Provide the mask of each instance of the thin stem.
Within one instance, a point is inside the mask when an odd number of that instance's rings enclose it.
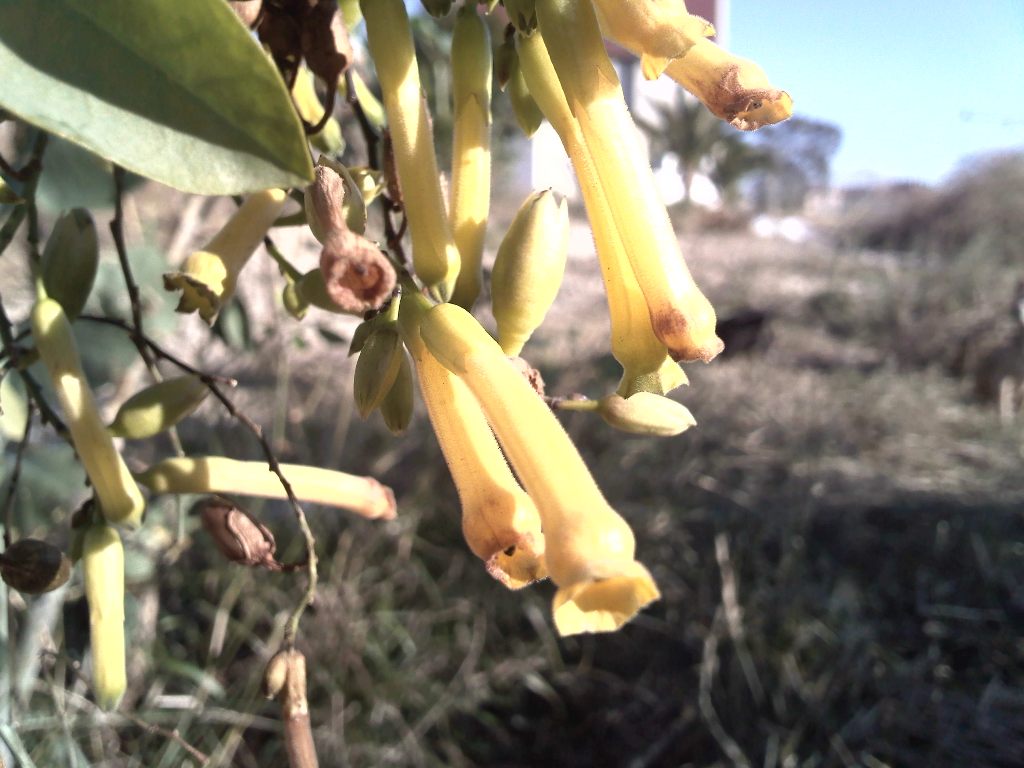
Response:
[[[382,140],[367,116],[357,97],[352,71],[348,69],[344,74],[346,86],[346,100],[354,112],[367,146],[368,164],[371,169],[381,170],[380,152]],[[398,262],[404,265],[408,262],[401,243],[407,228],[407,219],[404,215],[404,208],[385,194],[381,194],[380,200],[387,246],[396,255]],[[403,217],[398,229],[396,231],[390,215],[394,212],[403,212]]]
[[[133,342],[151,373],[155,370],[155,361],[143,341],[144,331],[140,293],[133,275],[125,244],[123,228],[123,209],[124,169],[115,165],[113,169],[113,178],[115,193],[115,214],[109,226],[115,245],[122,274],[124,278],[130,302],[133,327],[130,334]]]
[[[133,713],[121,710],[120,714],[138,727],[150,733],[175,742],[203,765],[209,765],[210,757],[186,741],[180,734],[177,729],[169,730],[144,720]]]
[[[31,403],[28,408],[22,438],[17,449],[14,466],[11,472],[3,507],[3,521],[4,528],[3,533],[4,551],[11,545],[11,531],[13,527],[13,521],[14,501],[20,476],[24,454],[29,443],[34,414]]]

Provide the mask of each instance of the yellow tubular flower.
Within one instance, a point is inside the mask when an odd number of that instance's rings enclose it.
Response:
[[[518,589],[546,576],[544,557],[545,539],[536,505],[517,483],[474,396],[461,381],[437,361],[425,347],[419,335],[419,323],[425,309],[418,296],[407,294],[402,303],[400,320],[403,336],[412,357],[423,400],[458,493],[462,509],[462,530],[469,547],[486,565],[488,572],[510,589]]]
[[[454,113],[450,219],[455,242],[461,258],[461,265],[451,301],[470,309],[479,294],[481,283],[481,266],[486,225],[490,201],[491,161],[490,143],[492,54],[487,26],[476,12],[475,4],[466,4],[459,11],[456,18],[451,47],[452,88],[454,104]]]
[[[82,559],[85,591],[90,617],[90,643],[92,658],[93,692],[100,707],[110,710],[116,708],[126,689],[126,661],[124,599],[124,559],[123,546],[117,530],[105,524],[97,524],[89,527],[84,536],[82,546]]]
[[[113,523],[136,527],[140,524],[145,507],[143,496],[100,417],[95,401],[81,365],[70,323],[61,305],[53,299],[41,298],[34,307],[31,316],[33,338],[61,406],[71,440],[93,487],[103,517]]]
[[[537,5],[539,27],[546,38],[560,41],[548,51],[571,110],[578,121],[623,244],[648,305],[653,330],[676,361],[712,360],[724,346],[715,334],[716,317],[713,308],[695,284],[680,253],[679,244],[663,204],[658,195],[650,166],[636,135],[636,129],[626,107],[618,77],[608,57],[591,3],[586,0],[552,0]]]
[[[671,62],[665,72],[698,98],[717,116],[741,130],[755,130],[763,126],[780,122],[792,116],[793,102],[789,94],[772,86],[762,68],[751,60],[731,55],[709,40],[700,40],[682,58]]]
[[[664,71],[669,62],[685,54],[697,41],[714,34],[714,27],[702,18],[689,14],[682,0],[594,0],[602,28],[612,39],[640,55],[642,71],[647,79],[655,79]]]
[[[383,94],[397,170],[403,192],[405,209],[412,240],[413,262],[416,274],[424,284],[439,291],[443,297],[449,296],[460,269],[460,256],[454,241],[442,193],[434,146],[432,127],[422,98],[420,81],[408,16],[402,0],[360,0],[366,24],[370,52],[375,63]]]
[[[520,375],[498,345],[468,312],[452,304],[442,304],[430,310],[421,321],[421,336],[429,351],[471,389],[512,465],[540,512],[546,541],[545,559],[549,574],[559,588],[554,599],[554,621],[561,635],[615,630],[660,595],[646,568],[634,559],[635,541],[630,527],[607,503],[569,438],[547,406]]]
[[[285,500],[286,495],[277,475],[272,473],[266,462],[234,460],[222,457],[166,458],[136,475],[136,479],[155,493],[209,493],[236,494]],[[393,519],[397,513],[393,491],[373,478],[304,465],[280,464],[280,468],[298,500],[346,509],[369,519]]]
[[[220,310],[233,294],[238,276],[282,210],[288,196],[283,190],[271,189],[250,195],[204,249],[190,255],[179,272],[164,274],[164,289],[183,291],[176,311],[187,313],[198,311],[203,320],[212,324]]]
[[[625,398],[637,391],[649,391],[664,395],[687,380],[679,366],[670,359],[664,345],[655,335],[651,325],[647,303],[637,281],[581,130],[569,107],[552,64],[541,32],[537,30],[528,37],[518,36],[519,66],[536,101],[559,135],[578,177],[591,225],[608,301],[611,325],[611,350],[624,369],[618,392]]]

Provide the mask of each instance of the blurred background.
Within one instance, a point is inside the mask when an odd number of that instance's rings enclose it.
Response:
[[[369,523],[321,507],[309,510],[322,561],[318,603],[303,621],[299,645],[308,656],[313,730],[324,766],[1024,766],[1024,238],[1024,2],[893,4],[721,1],[690,10],[712,16],[727,47],[756,61],[795,99],[796,115],[784,124],[741,135],[662,83],[645,83],[625,56],[618,64],[691,271],[718,310],[726,352],[709,366],[688,366],[692,385],[672,394],[691,409],[699,426],[673,440],[624,435],[586,413],[560,416],[612,504],[629,520],[664,597],[617,634],[558,639],[549,620],[550,583],[511,594],[490,578],[461,541],[458,500],[422,409],[401,439],[353,415],[348,345],[356,321],[314,310],[300,323],[281,310],[282,280],[273,261],[258,254],[212,333],[193,316],[177,316],[159,278],[217,230],[234,206],[135,180],[126,199],[126,231],[151,333],[202,369],[239,379],[236,401],[265,427],[281,459],[376,475],[399,495],[399,520]],[[228,565],[187,513],[190,501],[158,498],[129,546],[131,685],[124,708],[211,754],[216,765],[282,765],[277,706],[257,696],[262,670],[304,585],[298,577]],[[79,582],[36,600],[12,594],[10,639],[17,729],[35,765],[191,766],[180,745],[119,714],[97,712],[73,668],[86,655],[88,620]],[[554,310],[523,353],[545,376],[548,394],[601,396],[616,387],[619,371],[608,350],[608,323],[589,228],[558,148],[542,128],[532,148],[496,90],[494,212],[488,229],[490,259],[513,213],[533,185],[554,185],[570,198],[574,214],[569,268]],[[16,504],[18,531],[64,543],[69,515],[85,497],[82,474],[66,445],[39,429],[26,453]],[[62,210],[86,205],[104,234],[113,199],[108,165],[56,139],[48,149],[40,193],[44,230]],[[77,323],[86,364],[109,413],[147,379],[129,341],[115,329]],[[451,21],[415,16],[417,45],[443,166],[449,166],[451,113],[446,82]],[[208,403],[180,429],[186,451],[258,459],[258,445],[216,405]],[[31,298],[22,242],[0,256],[4,304],[14,320],[25,320]],[[9,375],[0,384],[4,477],[8,476],[24,424],[24,395]],[[129,308],[110,241],[89,310],[124,316]],[[302,540],[284,506],[249,505],[275,532],[283,560],[301,558]],[[315,266],[318,250],[307,230],[296,227],[274,232],[276,245],[303,269]],[[361,164],[366,149],[348,111],[339,107],[347,163]],[[171,453],[159,438],[126,447],[134,467]],[[20,136],[0,125],[5,157],[15,157]]]

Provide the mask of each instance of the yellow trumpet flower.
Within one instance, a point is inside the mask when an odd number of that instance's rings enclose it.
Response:
[[[640,390],[664,394],[687,381],[682,369],[669,358],[664,344],[657,338],[652,328],[647,303],[639,286],[588,147],[576,119],[573,115],[552,64],[541,32],[537,30],[527,37],[520,36],[518,40],[519,66],[537,103],[558,134],[577,174],[591,225],[609,306],[612,354],[624,369],[618,392],[625,398]]]
[[[430,120],[424,103],[409,20],[403,0],[361,0],[370,50],[382,88],[386,113],[412,241],[413,263],[417,277],[446,298],[450,295],[460,268],[460,254],[455,244],[441,188]]]
[[[644,77],[654,79],[664,72],[705,104],[713,114],[741,130],[752,130],[787,119],[792,116],[793,103],[789,94],[772,86],[762,68],[752,61],[730,54],[706,38],[714,34],[714,28],[702,18],[689,14],[681,0],[595,0],[594,6],[602,31],[610,38],[639,56]]]
[[[190,255],[179,272],[167,273],[163,276],[165,289],[183,291],[176,311],[186,313],[197,311],[206,322],[212,324],[220,310],[233,294],[238,276],[281,212],[287,199],[286,191],[271,189],[250,195],[204,249]]]
[[[646,568],[634,559],[635,539],[629,526],[607,503],[572,443],[548,407],[520,375],[498,345],[468,312],[453,304],[441,304],[428,311],[421,322],[421,336],[429,351],[471,389],[506,454],[540,513],[545,537],[545,561],[551,578],[559,588],[552,603],[556,628],[561,635],[615,630],[660,595]]]
[[[618,77],[608,57],[591,3],[578,0],[551,0],[537,5],[539,26],[546,39],[560,41],[548,51],[572,113],[576,119],[638,283],[647,301],[652,328],[675,361],[711,361],[724,346],[715,334],[716,317],[713,308],[695,284],[680,251],[679,244],[663,204],[658,195],[650,165],[636,135],[636,128],[626,107]]]
[[[486,565],[488,573],[511,589],[518,589],[546,576],[544,561],[545,539],[536,505],[516,481],[478,404],[466,385],[435,359],[419,336],[419,322],[427,308],[420,296],[409,293],[403,301],[399,319],[404,339],[412,357],[423,400],[458,493],[462,510],[462,530],[469,547]]]

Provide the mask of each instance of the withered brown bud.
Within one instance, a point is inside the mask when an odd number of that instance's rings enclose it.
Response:
[[[327,292],[333,302],[347,311],[359,315],[379,307],[389,299],[396,285],[396,274],[393,266],[375,244],[366,238],[347,230],[335,230],[325,241],[320,260],[320,268],[323,275]]]
[[[335,0],[320,0],[310,7],[303,20],[301,36],[302,52],[311,71],[333,88],[341,75],[348,67],[353,58],[353,54],[347,29]]]
[[[329,166],[319,164],[314,169],[314,181],[307,189],[307,220],[315,236],[323,242],[327,239],[330,233],[339,229],[344,230],[348,228],[343,209],[346,193],[345,183],[340,174]]]
[[[251,29],[258,21],[262,7],[262,0],[228,0],[229,5],[246,27]]]
[[[286,650],[279,650],[270,660],[265,668],[262,686],[262,693],[266,699],[273,699],[283,690],[287,681],[289,662],[289,655],[294,651]]]
[[[270,530],[244,510],[225,498],[214,496],[199,502],[198,507],[204,529],[209,533],[218,549],[227,559],[240,564],[257,567],[261,566],[273,570],[281,570],[282,566],[275,558],[276,543]]]
[[[276,65],[290,88],[294,81],[302,55],[302,3],[286,3],[268,2],[264,5],[258,28],[258,34],[261,41],[270,51]]]
[[[39,594],[51,591],[61,586],[69,580],[71,565],[70,559],[58,548],[43,541],[29,538],[20,540],[14,543],[0,555],[0,573],[7,584],[20,592],[28,594]]]

